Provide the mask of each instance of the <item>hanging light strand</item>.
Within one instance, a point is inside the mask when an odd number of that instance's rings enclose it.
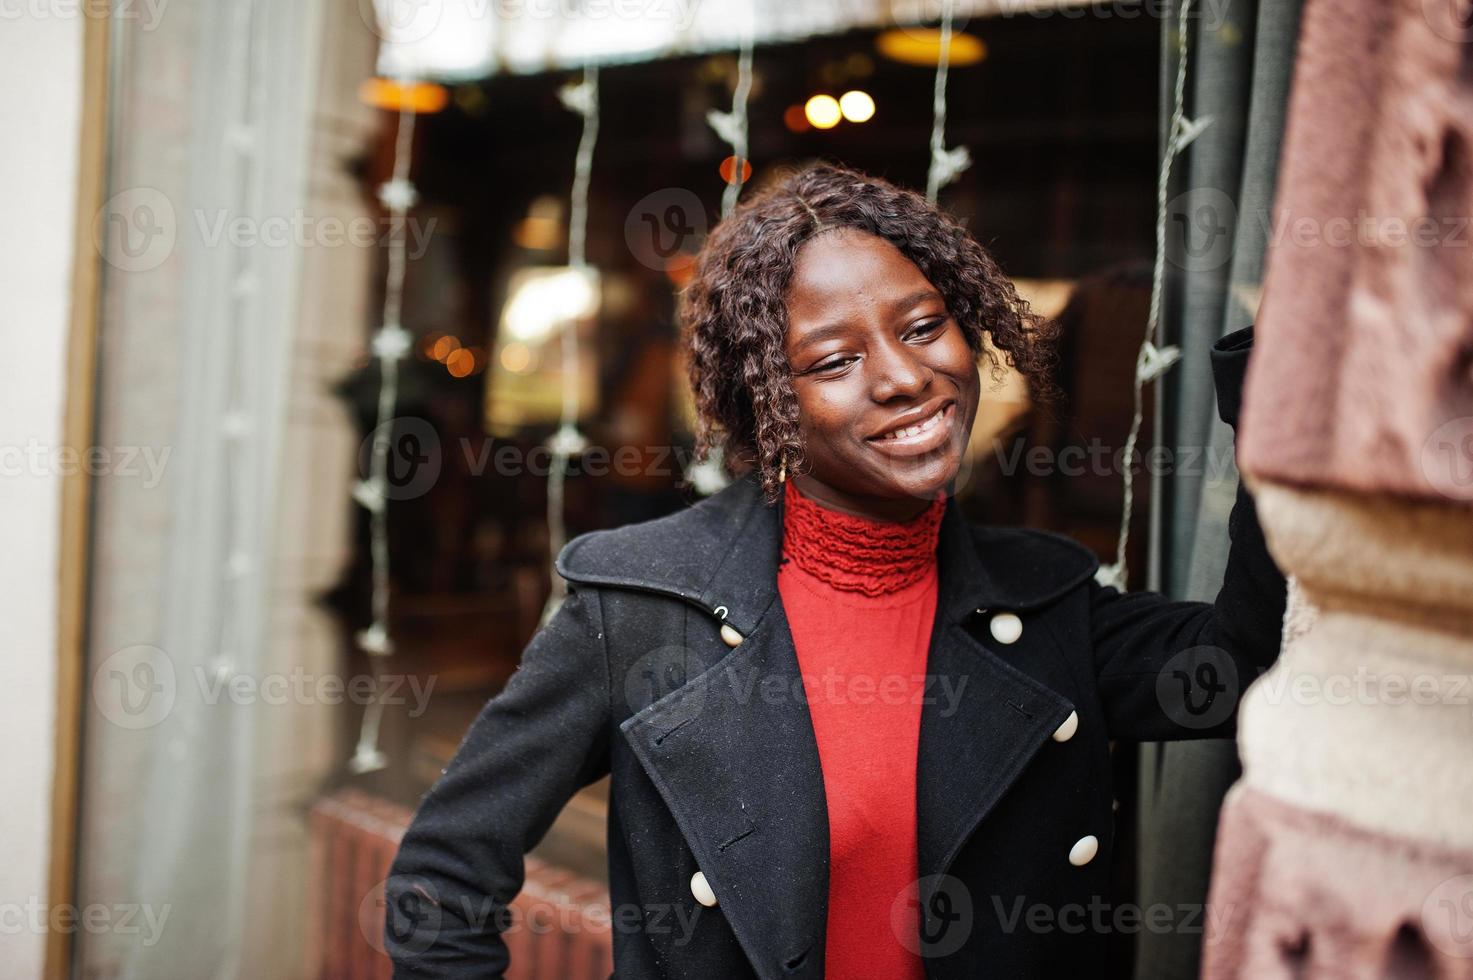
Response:
[[[753,77],[753,40],[750,30],[744,37],[738,61],[738,81],[733,98],[733,113],[737,138],[733,143],[733,154],[736,158],[733,178],[723,192],[722,207],[722,218],[728,216],[736,205],[744,185],[749,165],[749,133],[747,112]]]
[[[738,59],[738,71],[732,106],[730,112],[708,111],[707,121],[722,139],[731,145],[733,153],[734,173],[723,192],[721,210],[722,218],[728,217],[736,205],[744,184],[749,162],[748,104],[753,78],[753,36],[749,7],[747,28],[744,32]]]
[[[947,85],[949,70],[949,60],[953,30],[955,0],[943,0],[943,7],[937,65],[933,93],[933,124],[930,137],[930,158],[927,183],[927,201],[934,204],[937,200],[939,189],[955,180],[972,162],[967,147],[961,146],[948,150],[945,145],[945,130],[947,115]]]
[[[576,269],[586,269],[586,231],[592,160],[599,129],[599,77],[597,65],[590,65],[585,69],[583,81],[576,85],[565,87],[559,94],[565,106],[583,116],[583,128],[575,159],[575,174],[570,196],[569,240],[569,264]]]
[[[1100,568],[1095,575],[1098,582],[1124,590],[1128,571],[1126,558],[1134,496],[1134,472],[1130,466],[1143,422],[1143,390],[1145,385],[1163,376],[1182,356],[1179,346],[1163,344],[1160,315],[1165,270],[1168,191],[1173,164],[1176,158],[1212,121],[1212,116],[1190,121],[1185,114],[1185,92],[1188,63],[1191,12],[1194,0],[1183,0],[1179,14],[1177,38],[1178,61],[1173,97],[1173,109],[1157,182],[1156,246],[1151,293],[1145,335],[1139,350],[1133,381],[1134,410],[1124,450],[1123,498],[1115,561]]]
[[[355,636],[358,646],[373,659],[388,657],[394,650],[389,627],[390,563],[387,522],[388,466],[399,387],[399,362],[409,350],[410,336],[401,323],[407,263],[407,217],[418,196],[410,178],[416,114],[407,104],[399,111],[391,179],[379,187],[378,198],[388,213],[387,269],[380,326],[371,341],[371,350],[378,362],[380,378],[370,456],[369,477],[356,486],[353,498],[370,513],[371,624]],[[360,774],[382,769],[387,761],[377,743],[384,705],[377,670],[373,671],[373,692],[365,708],[358,741],[348,768]],[[409,79],[400,79],[402,86],[410,84]]]
[[[580,411],[581,371],[578,341],[579,322],[575,317],[562,324],[561,349],[562,391],[560,425],[548,443],[550,458],[546,502],[549,557],[550,593],[542,618],[544,622],[554,614],[566,595],[566,585],[556,571],[555,560],[566,541],[565,487],[570,458],[585,447],[586,441],[577,428]],[[568,235],[569,265],[574,269],[591,275],[586,256],[586,232],[592,161],[599,128],[598,68],[595,64],[585,68],[582,82],[564,87],[559,94],[564,106],[583,117],[583,128],[575,159],[574,179],[571,191]]]
[[[737,79],[731,111],[710,110],[707,114],[708,123],[719,137],[732,146],[733,174],[722,193],[721,218],[726,219],[735,208],[745,183],[749,160],[748,104],[753,81],[753,21],[750,3],[746,8],[748,15],[739,51]],[[706,459],[688,464],[684,476],[685,481],[703,496],[714,494],[729,483],[724,470],[724,454],[718,445],[710,449]]]
[[[250,484],[247,447],[256,436],[257,422],[252,413],[250,366],[255,360],[254,345],[259,339],[249,327],[257,305],[259,279],[253,250],[241,248],[229,254],[236,256],[228,305],[228,325],[224,332],[226,361],[222,382],[224,406],[220,422],[225,505],[221,511],[228,516],[224,536],[229,551],[224,562],[217,645],[211,667],[216,678],[227,680],[235,676],[247,651],[244,624],[241,613],[242,599],[255,570],[250,531],[254,509],[246,489]],[[227,129],[227,143],[242,179],[245,213],[261,214],[261,195],[258,123],[261,117],[258,83],[262,72],[260,46],[255,37],[256,2],[249,0],[234,7],[232,25],[235,35],[245,40],[234,59],[233,70],[243,78],[246,97],[242,113]]]

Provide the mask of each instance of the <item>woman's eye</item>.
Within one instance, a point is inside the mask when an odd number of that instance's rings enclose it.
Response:
[[[846,366],[855,359],[847,356],[824,361],[809,369],[811,373],[825,372]]]
[[[928,336],[938,331],[946,323],[946,318],[935,318],[937,319],[927,321],[916,326],[911,335],[914,337],[921,337]]]

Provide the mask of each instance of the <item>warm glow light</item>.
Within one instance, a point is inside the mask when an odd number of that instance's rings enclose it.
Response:
[[[919,66],[936,66],[941,48],[941,33],[939,29],[913,27],[887,30],[878,35],[875,44],[880,54],[891,60]],[[951,38],[949,61],[950,67],[961,67],[977,63],[986,58],[986,45],[978,37],[956,31]]]
[[[468,377],[475,368],[475,357],[468,349],[462,348],[455,351],[446,359],[445,363],[447,370],[453,377],[460,378]]]
[[[526,372],[531,367],[532,357],[530,349],[525,343],[514,341],[503,346],[500,356],[500,362],[503,368],[509,372],[519,374]]]
[[[728,184],[736,183],[736,165],[737,159],[734,155],[726,157],[720,164],[719,171],[722,178]],[[745,183],[750,180],[752,173],[752,167],[749,161],[742,160],[741,182]]]
[[[503,312],[503,324],[510,338],[531,342],[539,341],[565,322],[590,316],[598,305],[597,281],[588,271],[567,267],[554,268],[524,270]]]
[[[436,340],[430,351],[432,357],[438,361],[445,362],[450,355],[460,348],[459,340],[453,336],[445,335]]]
[[[684,287],[693,277],[695,270],[695,258],[692,254],[682,252],[672,256],[665,262],[665,271],[668,278],[677,288]]]
[[[838,101],[831,96],[826,94],[812,96],[806,103],[804,109],[807,121],[817,129],[829,129],[835,126],[840,121],[842,114]]]
[[[869,94],[858,90],[853,90],[843,94],[839,100],[839,105],[844,118],[853,123],[863,123],[872,118],[876,110],[875,102]]]
[[[544,251],[553,249],[561,243],[563,230],[562,223],[554,218],[535,215],[531,215],[520,220],[513,228],[513,239],[519,247],[530,250]]]
[[[359,100],[368,105],[398,112],[406,109],[419,114],[430,114],[442,111],[448,100],[448,93],[443,86],[425,82],[403,82],[382,78],[370,78],[361,83],[359,89]]]
[[[783,117],[784,124],[789,131],[796,133],[805,132],[812,128],[808,122],[802,105],[792,105],[785,110]]]

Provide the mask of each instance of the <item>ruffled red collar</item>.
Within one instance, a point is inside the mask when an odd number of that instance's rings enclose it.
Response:
[[[940,494],[923,513],[908,521],[899,523],[862,518],[826,508],[800,493],[790,480],[785,487],[783,542],[783,555],[805,571],[836,589],[873,596],[894,592],[915,583],[935,567],[939,530],[945,508],[945,493]]]

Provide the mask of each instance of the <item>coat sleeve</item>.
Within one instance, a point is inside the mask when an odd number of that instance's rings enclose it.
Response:
[[[567,800],[580,788],[608,773],[608,672],[598,592],[575,590],[531,641],[506,688],[484,706],[445,772],[424,798],[403,837],[385,888],[385,947],[393,961],[395,978],[500,977],[508,967],[507,947],[500,934],[510,925],[508,908],[524,882],[524,854],[539,842]]]
[[[1151,592],[1120,593],[1117,589],[1090,582],[1090,615],[1096,677],[1111,736],[1129,740],[1165,740],[1232,736],[1234,732],[1238,700],[1248,684],[1278,656],[1287,585],[1266,547],[1251,494],[1240,479],[1228,526],[1230,545],[1222,586],[1213,603],[1172,600]],[[1242,384],[1252,343],[1252,326],[1223,337],[1210,352],[1221,418],[1236,431]]]

